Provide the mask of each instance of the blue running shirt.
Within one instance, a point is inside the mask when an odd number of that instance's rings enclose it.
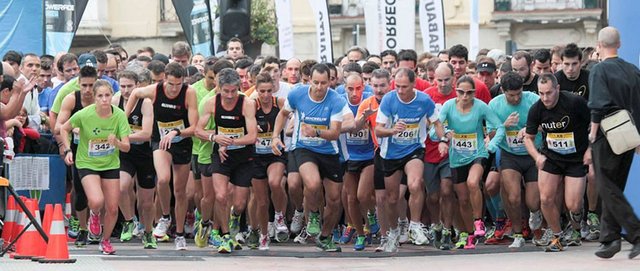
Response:
[[[340,138],[342,146],[342,141],[343,139],[347,147],[348,157],[346,160],[355,161],[364,161],[368,160],[373,159],[374,151],[374,146],[372,136],[369,129],[365,126],[362,130],[355,132],[343,133]],[[360,104],[351,104],[348,100],[347,94],[344,94],[346,98],[345,99],[349,109],[352,114],[357,117],[358,108]],[[360,103],[371,96],[373,95],[363,92]]]
[[[338,146],[337,141],[330,141],[317,137],[305,137],[301,135],[300,129],[302,123],[312,125],[315,129],[324,130],[329,130],[331,121],[342,122],[343,118],[342,112],[345,105],[344,99],[333,90],[328,90],[323,100],[319,102],[314,101],[309,97],[310,85],[299,85],[291,90],[285,103],[284,109],[295,113],[295,120],[291,146],[290,151],[300,147],[317,153],[326,154],[338,154]]]
[[[419,148],[424,148],[427,135],[427,119],[431,122],[438,121],[435,111],[435,104],[428,95],[422,92],[414,90],[416,95],[413,100],[407,103],[400,100],[395,90],[383,96],[376,118],[376,123],[383,123],[386,128],[393,128],[398,121],[403,121],[406,125],[405,131],[381,139],[380,146],[380,154],[383,159],[400,159],[410,154]]]

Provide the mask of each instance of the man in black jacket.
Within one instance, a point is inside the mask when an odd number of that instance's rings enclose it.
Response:
[[[640,124],[640,70],[635,66],[623,60],[617,56],[620,40],[619,32],[614,27],[605,27],[598,33],[597,49],[603,61],[592,68],[589,78],[590,93],[588,106],[591,110],[591,130],[589,138],[592,143],[593,161],[598,182],[598,188],[602,203],[601,230],[600,236],[601,248],[594,254],[601,258],[612,258],[621,248],[620,234],[622,226],[627,232],[625,239],[634,246],[629,255],[630,260],[640,254],[640,223],[631,206],[623,194],[633,158],[633,150],[618,155],[613,152],[608,142],[599,128],[601,120],[608,114],[620,109],[626,109],[631,113],[635,123]]]

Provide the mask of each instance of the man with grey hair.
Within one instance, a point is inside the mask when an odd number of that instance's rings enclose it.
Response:
[[[255,144],[257,137],[257,123],[255,118],[256,110],[255,102],[243,95],[239,95],[240,85],[240,77],[236,71],[225,67],[218,75],[218,80],[217,84],[219,91],[214,98],[210,99],[205,102],[201,116],[196,128],[196,135],[202,140],[214,142],[214,151],[212,158],[213,177],[215,192],[214,216],[221,228],[222,242],[218,247],[218,253],[229,253],[242,247],[232,238],[239,230],[240,216],[245,210],[249,195],[249,190],[253,173],[251,169]],[[205,130],[210,118],[214,118],[216,126],[213,132]],[[230,181],[235,187],[232,195],[227,192]],[[228,200],[231,196],[231,216],[228,212]]]
[[[619,155],[612,151],[610,144],[599,127],[602,119],[607,115],[622,109],[628,110],[636,124],[640,122],[640,103],[637,90],[640,85],[640,70],[634,65],[618,57],[618,49],[621,45],[619,31],[612,27],[605,27],[598,33],[597,51],[603,60],[592,68],[589,77],[590,93],[588,105],[591,110],[591,128],[589,137],[593,150],[593,162],[598,183],[599,194],[602,199],[602,208],[600,240],[602,245],[595,255],[601,258],[611,258],[621,250],[621,229],[625,229],[627,233],[624,238],[633,245],[628,258],[633,259],[640,254],[640,222],[633,209],[623,194],[634,155],[632,149]]]

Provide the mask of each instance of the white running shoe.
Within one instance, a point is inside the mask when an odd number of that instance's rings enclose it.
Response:
[[[167,231],[169,228],[171,224],[171,218],[166,219],[164,218],[160,218],[157,225],[156,226],[153,231],[153,233],[154,237],[159,238],[163,238],[167,235]]]
[[[424,225],[423,224],[418,222],[418,223],[411,221],[409,227],[409,239],[411,240],[413,244],[418,245],[428,245],[429,241],[425,233]]]
[[[512,244],[508,246],[510,247],[508,248],[520,248],[524,247],[525,243],[525,239],[524,239],[522,234],[514,234],[514,240]]]
[[[408,219],[402,220],[399,219],[398,222],[398,226],[400,231],[399,233],[399,237],[398,241],[400,244],[409,242],[409,223]]]
[[[303,227],[304,225],[304,212],[300,212],[296,210],[292,218],[292,221],[290,227],[291,232],[292,232],[295,234],[299,233]]]
[[[535,212],[530,212],[529,221],[529,226],[531,230],[535,230],[540,229],[543,220],[542,214],[540,210],[539,210]]]
[[[176,250],[187,250],[186,240],[184,236],[177,236],[174,241],[175,242],[175,246]]]

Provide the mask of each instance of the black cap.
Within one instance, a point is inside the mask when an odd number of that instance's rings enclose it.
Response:
[[[477,72],[487,72],[492,73],[496,71],[496,65],[492,63],[488,62],[482,62],[477,65]]]
[[[165,55],[160,53],[156,53],[152,58],[152,60],[158,60],[162,62],[166,65],[169,64],[169,58]]]

